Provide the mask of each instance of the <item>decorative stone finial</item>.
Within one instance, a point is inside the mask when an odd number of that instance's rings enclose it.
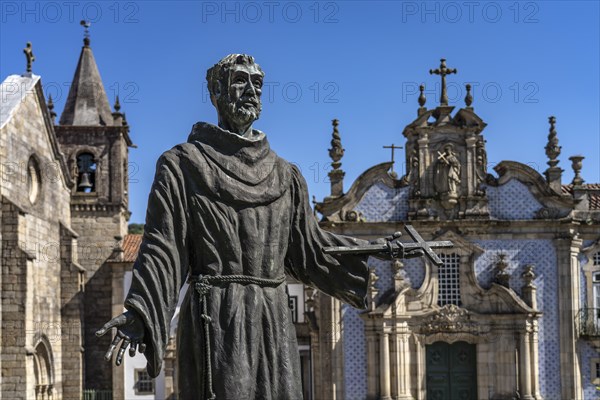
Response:
[[[435,74],[441,76],[441,81],[442,87],[441,86],[440,106],[448,106],[448,99],[446,85],[446,75],[453,74],[457,74],[457,68],[451,69],[446,67],[446,59],[442,58],[441,60],[440,67],[436,69],[430,69],[430,74]]]
[[[470,109],[472,109],[471,105],[473,101],[473,97],[471,93],[471,86],[470,84],[466,84],[466,96],[464,100],[467,108]]]
[[[54,113],[54,105],[53,100],[51,94],[49,94],[47,105],[51,119],[53,126],[55,123],[55,119],[57,115],[55,111]]]
[[[525,287],[535,287],[535,284],[534,286],[533,281],[535,278],[535,274],[533,270],[535,266],[530,264],[525,266],[525,270],[522,274],[521,276],[525,282]]]
[[[375,289],[376,291],[376,283],[379,279],[379,278],[376,273],[376,268],[374,267],[370,267],[369,270],[369,288],[371,289]]]
[[[124,124],[124,116],[120,111],[121,107],[119,99],[119,97],[117,94],[114,105],[114,110],[116,110],[112,113],[113,119],[113,125],[116,126],[123,126]]]
[[[508,262],[506,260],[506,254],[499,254],[499,259],[496,264],[497,272],[495,278],[495,282],[499,284],[508,288],[510,287],[509,283],[510,275],[505,271],[508,266]]]
[[[399,290],[402,287],[408,284],[405,278],[404,264],[400,258],[396,258],[392,260],[392,267],[394,271],[394,284],[395,290]]]
[[[80,24],[83,28],[84,26],[84,45],[85,47],[89,47],[90,43],[90,39],[89,28],[91,26],[91,22],[90,21],[82,20],[81,19]]]
[[[375,299],[379,291],[376,287],[376,282],[380,279],[376,274],[376,267],[369,267],[369,275],[368,300],[368,307],[372,312],[376,307]]]
[[[535,266],[530,264],[525,266],[525,269],[521,276],[525,283],[522,289],[522,296],[526,303],[534,309],[537,309],[536,288],[535,284],[533,282],[535,278],[535,274],[533,270]]]
[[[331,185],[331,197],[340,197],[343,193],[343,180],[345,172],[339,168],[343,165],[340,161],[344,154],[344,150],[342,146],[341,139],[338,129],[339,121],[333,118],[332,122],[333,130],[332,134],[331,147],[329,150],[329,155],[333,162],[331,164],[333,168],[328,174]]]
[[[569,161],[570,159],[572,163],[572,168],[575,174],[572,183],[574,186],[578,186],[583,185],[584,181],[580,174],[582,167],[582,162],[585,157],[580,155],[577,155],[569,157]]]
[[[549,120],[550,125],[548,137],[548,142],[545,148],[546,155],[550,159],[547,163],[551,168],[556,166],[559,161],[557,158],[560,154],[561,150],[561,146],[558,145],[559,141],[558,140],[557,133],[555,129],[556,118],[550,115]]]
[[[32,46],[31,42],[27,42],[26,46],[23,50],[24,53],[26,57],[26,70],[27,74],[31,74],[32,72],[32,64],[35,60],[35,57],[32,51]]]
[[[419,86],[419,88],[420,94],[418,99],[418,103],[422,109],[425,106],[426,102],[426,98],[424,94],[424,91],[425,87],[423,84]]]

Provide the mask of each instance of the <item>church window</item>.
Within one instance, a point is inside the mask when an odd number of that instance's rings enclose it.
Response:
[[[291,309],[292,317],[292,322],[297,324],[298,320],[298,296],[294,296],[290,295],[289,298],[289,308]]]
[[[451,304],[459,306],[461,305],[460,294],[460,277],[459,273],[460,255],[454,254],[441,254],[440,257],[444,264],[444,265],[438,268],[438,278],[439,286],[438,305],[441,306]]]
[[[77,192],[87,193],[91,193],[96,191],[96,168],[97,166],[94,157],[91,153],[82,153],[77,156],[77,169],[78,173],[77,180]]]
[[[600,272],[596,272],[592,275],[593,295],[593,300],[594,302],[593,307],[597,309],[600,309]]]
[[[146,369],[135,369],[135,390],[136,394],[154,394],[154,381],[147,372]]]
[[[33,205],[38,197],[40,190],[41,183],[40,172],[39,166],[36,159],[32,156],[29,160],[27,168],[27,174],[28,196],[30,201]]]
[[[591,376],[592,384],[599,385],[600,385],[600,359],[596,358],[595,358],[591,360]]]

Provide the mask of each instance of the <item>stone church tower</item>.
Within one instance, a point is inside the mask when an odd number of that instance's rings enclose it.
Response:
[[[112,112],[93,54],[89,37],[85,37],[84,42],[65,106],[59,124],[55,126],[56,135],[72,176],[71,211],[71,226],[78,233],[79,261],[85,271],[83,315],[84,322],[85,389],[110,390],[112,386],[112,364],[103,362],[103,356],[111,341],[110,334],[98,339],[93,333],[112,317],[111,299],[112,279],[110,266],[104,262],[111,256],[116,242],[120,241],[127,232],[127,223],[130,214],[128,210],[128,148],[133,146],[124,114],[120,113],[118,97]]]

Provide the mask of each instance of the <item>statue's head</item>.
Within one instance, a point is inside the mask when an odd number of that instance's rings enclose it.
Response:
[[[261,97],[264,74],[259,65],[255,62],[253,57],[245,54],[232,54],[225,57],[207,71],[207,82],[212,104],[216,107],[219,117],[219,126],[239,134],[244,134],[251,126],[253,122],[259,118],[262,107],[261,102]]]

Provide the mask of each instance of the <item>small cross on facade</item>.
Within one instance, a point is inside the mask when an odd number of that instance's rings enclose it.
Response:
[[[395,163],[395,150],[397,149],[401,149],[404,147],[400,146],[396,146],[393,144],[389,146],[383,146],[383,148],[387,149],[391,149],[391,159],[392,163]],[[398,175],[394,172],[394,164],[392,164],[391,171],[391,173],[390,174],[394,177]]]
[[[440,100],[440,105],[444,106],[448,106],[448,99],[446,87],[446,75],[453,74],[457,74],[457,68],[452,69],[446,67],[446,59],[441,59],[440,67],[436,69],[430,69],[430,74],[440,75],[441,77],[442,84]]]

